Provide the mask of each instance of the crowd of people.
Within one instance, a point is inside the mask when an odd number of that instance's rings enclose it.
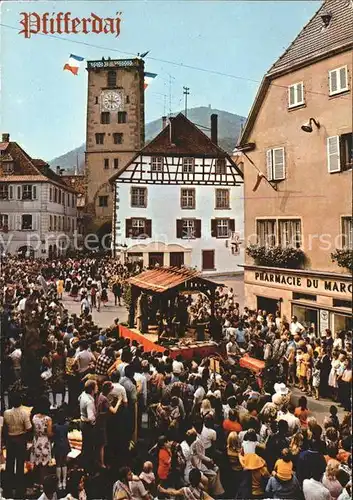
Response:
[[[138,342],[120,336],[118,317],[109,328],[102,328],[92,320],[92,309],[99,310],[112,293],[115,304],[122,304],[127,277],[140,271],[141,265],[122,265],[109,258],[87,258],[51,261],[4,259],[0,281],[1,319],[1,426],[2,498],[37,498],[41,500],[74,499],[150,500],[156,498],[181,498],[193,500],[267,498],[309,500],[346,500],[351,497],[351,332],[326,332],[323,336],[312,327],[303,327],[295,316],[289,321],[279,315],[240,307],[231,288],[220,287],[216,292],[215,313],[213,318],[208,298],[200,294],[188,297],[186,322],[189,327],[207,323],[206,332],[220,345],[222,353],[206,358],[185,359],[180,355],[173,359],[168,348],[161,352],[146,352]],[[245,354],[265,362],[261,378],[239,365],[239,359]],[[80,302],[82,314],[74,314],[64,307],[62,300],[67,293]],[[313,413],[314,399],[325,398],[328,413],[322,418]]]

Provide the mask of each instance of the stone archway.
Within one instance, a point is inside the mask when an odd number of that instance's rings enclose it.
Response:
[[[24,245],[26,246],[20,246],[17,252],[18,256],[22,258],[34,258],[35,252],[33,248],[33,247]]]
[[[99,240],[99,249],[107,251],[111,251],[112,231],[112,221],[110,220],[111,221],[107,221],[100,226],[96,232],[97,235]]]

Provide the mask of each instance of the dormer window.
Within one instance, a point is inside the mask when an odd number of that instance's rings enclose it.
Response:
[[[14,166],[13,162],[3,162],[2,167],[4,176],[5,175],[12,175],[14,172]]]

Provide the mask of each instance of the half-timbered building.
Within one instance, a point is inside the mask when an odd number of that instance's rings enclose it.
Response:
[[[110,180],[114,184],[113,255],[132,260],[143,260],[144,266],[152,266],[156,264],[167,266],[190,266],[209,273],[218,273],[239,271],[238,264],[243,264],[243,253],[241,245],[243,230],[243,184],[242,173],[228,154],[217,145],[217,115],[211,115],[211,139],[181,113],[168,121],[164,121],[164,129],[148,144],[118,173]]]

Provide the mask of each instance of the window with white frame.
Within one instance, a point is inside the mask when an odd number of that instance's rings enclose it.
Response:
[[[0,184],[0,200],[9,200],[13,198],[13,189],[11,185],[5,184]]]
[[[193,173],[194,171],[194,158],[184,157],[183,157],[182,161],[183,173]]]
[[[286,220],[282,219],[278,219],[278,230],[279,234],[278,235],[279,245],[282,247],[287,247],[300,248],[302,244],[301,227],[301,223],[300,219],[290,219]]]
[[[195,238],[195,220],[193,219],[183,219],[182,222],[182,238],[187,239],[191,239]]]
[[[34,200],[36,197],[36,186],[32,185],[23,185],[22,188],[22,200]]]
[[[215,206],[216,209],[228,209],[230,208],[229,195],[229,190],[227,189],[216,189],[215,192],[216,201]]]
[[[21,229],[24,230],[31,230],[32,228],[32,215],[30,214],[23,214],[21,218]]]
[[[282,146],[278,148],[273,148],[266,151],[267,178],[270,181],[277,181],[285,179],[285,150]]]
[[[304,97],[304,86],[303,82],[299,82],[291,85],[288,88],[288,107],[290,108],[305,104]]]
[[[342,217],[342,247],[345,248],[349,249],[353,249],[353,218],[350,216],[344,216],[346,217]]]
[[[151,171],[154,172],[162,172],[163,170],[164,162],[164,158],[160,156],[154,156],[156,157],[151,157]]]
[[[9,228],[8,223],[9,225],[9,218],[8,214],[0,214],[0,229],[7,229]]]
[[[257,240],[259,245],[268,247],[269,246],[275,246],[277,241],[276,232],[277,228],[276,227],[276,220],[272,219],[266,219],[262,220],[257,220],[256,226]]]
[[[227,238],[229,235],[229,219],[217,219],[217,237],[220,238]]]
[[[349,90],[348,83],[348,70],[347,66],[343,66],[330,71],[329,72],[329,96],[334,95],[339,93],[344,92]]]
[[[328,169],[329,173],[333,173],[352,169],[353,163],[353,140],[352,133],[348,133],[340,136],[332,136],[327,138],[327,151]]]
[[[140,207],[145,208],[147,205],[147,188],[136,187],[132,187],[131,190],[131,207]]]
[[[195,207],[195,189],[181,189],[181,208],[184,209],[194,209]]]
[[[133,237],[137,237],[143,235],[145,232],[145,219],[133,218],[132,221],[132,235]]]

